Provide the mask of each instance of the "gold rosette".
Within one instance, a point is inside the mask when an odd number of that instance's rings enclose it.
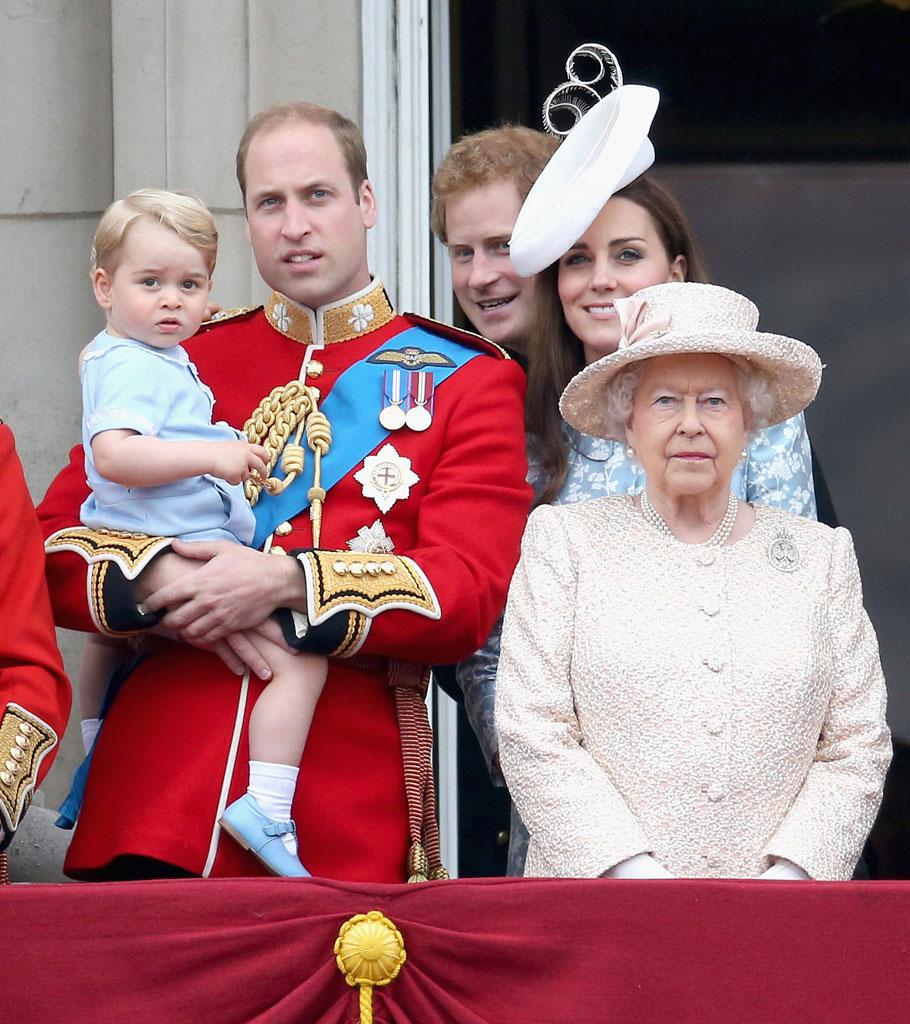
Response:
[[[359,986],[360,1024],[372,1024],[372,990],[374,986],[380,987],[388,984],[397,977],[407,958],[401,934],[392,922],[378,911],[374,910],[367,913],[353,916],[342,925],[333,949],[338,967],[350,987]]]

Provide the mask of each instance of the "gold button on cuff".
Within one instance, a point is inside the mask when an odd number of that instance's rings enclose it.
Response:
[[[289,535],[292,531],[292,525],[288,522],[282,522],[275,527],[275,534],[283,537]]]
[[[345,575],[348,571],[348,567],[346,563],[342,560],[338,560],[334,562],[332,567],[334,572],[339,575]]]
[[[23,749],[27,747],[28,741],[26,737],[20,733],[15,738],[14,742]]]
[[[309,377],[320,377],[324,371],[324,366],[319,360],[311,360],[308,364],[306,370],[306,375]]]
[[[18,727],[20,732],[27,736],[33,731],[33,727],[29,723],[21,722]]]
[[[12,776],[9,772],[3,771],[0,774],[0,780],[3,784],[8,786],[12,784],[13,780]]]
[[[7,760],[5,763],[5,768],[10,772],[14,774],[18,771],[19,766],[17,762],[12,760]]]
[[[394,575],[396,570],[393,562],[387,561],[381,564],[380,568],[382,572],[388,575]]]
[[[378,576],[381,572],[379,564],[374,562],[367,562],[366,565],[366,570],[369,574],[374,576]]]
[[[24,751],[19,746],[13,745],[10,749],[10,756],[17,761],[21,761],[24,755]]]
[[[364,575],[365,569],[364,564],[357,562],[351,564],[349,568],[352,575],[356,577],[360,577]]]

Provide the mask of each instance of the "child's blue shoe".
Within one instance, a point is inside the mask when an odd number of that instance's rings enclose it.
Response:
[[[275,875],[286,877],[311,877],[309,873],[296,856],[287,849],[281,837],[289,831],[296,836],[296,826],[292,820],[280,822],[273,821],[263,813],[254,797],[247,793],[226,808],[220,820],[221,827],[242,846],[253,854]]]

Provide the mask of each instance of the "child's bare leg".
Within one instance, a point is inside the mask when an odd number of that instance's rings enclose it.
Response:
[[[251,715],[249,733],[251,759],[299,767],[314,712],[327,675],[327,658],[318,655],[306,654],[295,655],[265,638],[257,637],[256,646],[272,669],[273,676],[258,699]]]
[[[100,710],[112,673],[133,654],[132,648],[123,640],[99,634],[91,634],[86,637],[78,679],[79,702],[82,734],[86,753],[90,751],[100,726]]]

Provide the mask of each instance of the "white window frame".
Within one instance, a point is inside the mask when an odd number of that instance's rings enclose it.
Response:
[[[362,40],[363,132],[367,150],[369,175],[377,194],[379,218],[367,241],[371,268],[381,276],[397,309],[431,315],[444,322],[452,322],[452,296],[448,260],[440,257],[443,247],[430,238],[430,180],[433,169],[451,142],[451,113],[449,7],[448,0],[362,0]],[[452,876],[458,877],[457,705],[434,685],[427,696],[436,739],[437,791],[442,860]]]

